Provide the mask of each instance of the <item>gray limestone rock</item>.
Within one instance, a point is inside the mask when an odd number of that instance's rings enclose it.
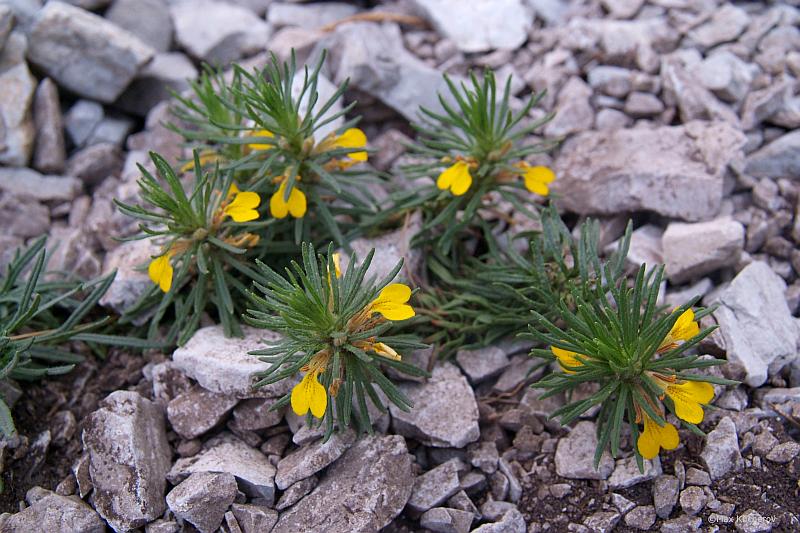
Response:
[[[297,482],[307,478],[322,470],[338,459],[355,442],[356,436],[352,429],[347,431],[333,434],[326,442],[319,441],[299,448],[280,460],[277,465],[277,471],[275,482],[279,489],[284,490]]]
[[[704,48],[710,48],[718,44],[731,41],[735,39],[744,32],[749,24],[750,18],[746,11],[734,5],[728,4],[715,11],[710,20],[689,32],[689,37],[700,46]]]
[[[661,464],[658,457],[652,460],[644,460],[644,472],[640,472],[635,457],[631,457],[617,460],[615,468],[608,480],[609,486],[613,490],[629,488],[640,483],[654,479],[662,474]]]
[[[175,41],[193,57],[214,64],[223,64],[265,50],[272,29],[266,22],[247,9],[225,2],[213,0],[184,0],[172,4],[170,8],[175,30]]]
[[[452,459],[417,477],[407,505],[413,512],[421,513],[440,505],[452,496],[461,490],[458,473],[459,469],[459,459]]]
[[[468,378],[472,384],[476,384],[480,383],[498,375],[509,365],[509,360],[505,352],[497,347],[488,347],[474,350],[459,350],[456,355],[456,361]]]
[[[662,246],[667,278],[673,283],[679,284],[702,276],[724,267],[731,267],[737,264],[744,245],[745,229],[741,223],[729,217],[722,217],[709,221],[690,224],[676,222],[670,223],[663,235]]]
[[[499,49],[515,50],[526,41],[534,20],[527,5],[521,0],[478,0],[466,4],[458,0],[414,0],[414,4],[443,36],[453,41],[461,51],[470,53]]]
[[[36,85],[36,80],[31,74],[26,64],[22,62],[0,74],[0,164],[12,166],[24,167],[28,164],[33,148],[35,136],[35,129],[32,112],[32,107]]]
[[[233,503],[231,507],[231,510],[243,532],[244,533],[259,533],[267,531],[271,531],[278,519],[278,513],[271,509],[258,505]]]
[[[48,2],[42,10],[38,12],[30,31],[30,47],[28,53],[29,60],[40,68],[65,88],[82,96],[106,103],[113,102],[122,92],[139,71],[154,55],[154,50],[132,34],[103,18],[79,8],[60,2]]]
[[[39,487],[34,487],[29,490],[26,498],[30,505],[18,513],[0,519],[0,530],[6,533],[54,532],[58,531],[82,533],[102,533],[106,531],[105,523],[92,508],[75,496],[62,496]]]
[[[124,110],[141,116],[145,115],[161,102],[169,99],[172,91],[180,93],[190,88],[188,81],[195,79],[198,73],[196,68],[190,59],[185,55],[179,52],[163,52],[155,55],[152,61],[142,69],[132,82],[117,100],[117,105]]]
[[[789,178],[800,175],[800,130],[789,132],[781,136],[752,153],[748,155],[745,169],[748,174],[758,177],[763,177],[775,179],[784,178]]]
[[[245,337],[241,338],[226,338],[221,326],[208,326],[197,331],[188,342],[173,353],[173,360],[177,368],[183,371],[207,390],[240,398],[265,397],[272,398],[282,396],[291,390],[295,382],[289,379],[257,389],[252,387],[256,380],[254,373],[263,371],[269,368],[269,364],[261,361],[247,352],[264,348],[263,340],[275,341],[278,337],[274,332],[249,328],[244,328]]]
[[[172,453],[167,440],[162,409],[159,405],[129,391],[116,391],[104,399],[100,408],[89,416],[83,431],[83,444],[89,455],[89,471],[94,489],[93,496],[95,509],[116,531],[124,531],[141,527],[162,515],[166,507],[164,499],[166,484],[166,475],[169,471]]]
[[[615,214],[620,212],[653,211],[663,215],[693,221],[711,218],[719,211],[723,192],[723,179],[729,164],[735,164],[743,159],[744,134],[724,123],[691,122],[682,126],[669,126],[650,129],[640,128],[581,133],[565,144],[555,165],[557,179],[552,186],[562,194],[563,208],[582,214]]]
[[[435,507],[422,514],[420,518],[420,525],[424,528],[437,533],[468,533],[475,515],[466,511],[441,507]]]
[[[284,2],[272,2],[267,12],[267,21],[275,27],[288,26],[298,27],[310,30],[314,30],[349,17],[357,13],[359,9],[354,5],[343,2],[333,2],[318,3],[307,5]]]
[[[726,349],[729,362],[744,369],[746,383],[752,387],[757,387],[765,383],[769,376],[776,374],[785,366],[797,359],[797,346],[800,339],[800,328],[791,314],[784,298],[785,283],[765,262],[755,261],[744,268],[727,287],[712,300],[720,304],[715,314]]]
[[[238,403],[238,399],[230,396],[213,393],[197,387],[177,396],[168,403],[166,411],[171,426],[183,439],[192,439],[203,434],[221,422]]]
[[[172,43],[173,27],[167,0],[115,0],[112,5],[105,13],[105,18],[111,22],[135,35],[157,51],[162,52],[168,51]]]
[[[66,157],[64,133],[64,123],[59,98],[58,89],[55,83],[49,78],[45,78],[40,83],[36,91],[34,99],[34,120],[36,131],[36,139],[32,166],[37,170],[46,173],[58,173],[63,172]]]
[[[715,429],[708,433],[701,457],[707,468],[712,481],[719,479],[729,472],[743,470],[744,464],[740,451],[735,424],[730,417],[723,417]]]
[[[190,475],[197,472],[225,472],[235,476],[241,490],[252,497],[263,498],[271,503],[274,499],[275,493],[275,468],[266,456],[256,449],[252,448],[234,436],[228,433],[222,433],[205,443],[201,452],[191,457],[179,458],[166,476],[172,484],[177,484]]]
[[[430,378],[426,383],[400,383],[399,387],[415,406],[408,412],[402,411],[393,404],[389,404],[395,431],[402,435],[415,438],[430,446],[461,448],[479,439],[478,410],[473,391],[466,379],[454,365],[448,363],[435,367]]]
[[[680,484],[678,478],[672,475],[662,475],[655,479],[652,489],[653,493],[653,501],[656,513],[660,518],[665,519],[669,517],[678,500]]]
[[[608,479],[615,467],[614,462],[606,450],[603,454],[596,470],[594,466],[594,456],[597,443],[596,427],[594,423],[589,421],[580,421],[574,427],[566,437],[560,439],[557,446],[555,456],[556,471],[559,476],[572,479]]]
[[[414,478],[411,457],[401,436],[368,436],[361,439],[330,467],[317,487],[297,505],[282,514],[271,533],[294,533],[300,531],[324,531],[328,533],[366,533],[380,530],[402,511],[411,494]]]
[[[654,525],[656,518],[655,508],[651,505],[645,506],[638,506],[634,508],[625,515],[625,524],[636,529],[647,531]]]
[[[196,527],[200,533],[214,533],[219,527],[229,506],[234,502],[238,492],[236,480],[230,473],[197,472],[191,475],[171,490],[166,497],[167,506],[177,518],[187,521]]]

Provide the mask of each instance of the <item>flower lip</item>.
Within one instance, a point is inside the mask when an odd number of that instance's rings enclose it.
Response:
[[[288,202],[285,198],[287,180],[284,179],[276,192],[270,197],[270,211],[273,217],[280,219],[284,218],[290,214],[295,218],[302,218],[305,214],[307,210],[307,202],[306,195],[295,184],[290,192]]]
[[[322,372],[318,369],[307,371],[300,383],[294,386],[291,392],[290,402],[293,410],[298,416],[303,416],[310,410],[313,416],[317,418],[322,418],[325,414],[327,406],[327,393],[324,387],[318,380],[318,375]]]
[[[399,283],[395,283],[387,286],[381,290],[378,296],[368,307],[369,313],[379,312],[385,319],[395,321],[405,320],[415,316],[415,310],[407,303],[410,298],[412,293],[411,289],[407,285]]]
[[[652,459],[656,457],[661,449],[670,450],[677,449],[679,442],[679,438],[677,430],[674,425],[667,422],[664,426],[660,425],[648,415],[644,412],[644,428],[637,441],[637,449],[644,459]]]
[[[170,291],[172,284],[174,270],[170,262],[171,254],[168,252],[150,261],[148,268],[148,274],[150,279],[165,293]]]
[[[255,220],[260,216],[256,209],[260,204],[261,200],[259,194],[249,191],[244,192],[236,192],[233,199],[223,210],[224,214],[229,216],[236,222],[246,222]]]
[[[466,161],[460,160],[441,172],[437,180],[437,187],[441,190],[449,190],[455,196],[460,196],[466,193],[471,186],[473,179],[470,172],[469,165]]]
[[[577,372],[571,368],[583,366],[585,364],[576,356],[584,357],[585,359],[586,356],[567,350],[559,348],[555,346],[551,346],[551,351],[556,357],[559,363],[559,365],[564,371],[566,373],[572,374]]]
[[[357,128],[350,128],[334,139],[332,146],[338,148],[346,148],[350,149],[355,148],[365,148],[367,143],[367,137],[361,129]],[[368,159],[368,152],[364,151],[348,152],[347,157],[355,161],[362,162],[366,162]]]

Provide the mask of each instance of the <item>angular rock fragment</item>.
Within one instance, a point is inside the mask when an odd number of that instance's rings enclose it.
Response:
[[[797,359],[800,328],[789,310],[784,298],[785,282],[764,262],[756,261],[744,268],[734,279],[714,300],[720,304],[715,314],[726,349],[729,362],[742,368],[745,374],[745,382],[752,387],[757,387],[765,383],[769,377],[777,373],[786,365]]]
[[[166,484],[166,475],[170,468],[171,452],[166,435],[163,412],[160,406],[130,391],[116,391],[104,399],[100,408],[89,416],[83,431],[83,444],[89,455],[89,471],[94,489],[94,505],[99,514],[117,531],[124,531],[141,527],[162,515],[166,507],[164,499]]]
[[[562,194],[562,204],[566,209],[583,214],[613,214],[621,212],[652,211],[667,216],[693,221],[711,218],[718,212],[721,204],[723,180],[728,165],[743,161],[744,134],[725,123],[692,122],[682,126],[668,127],[623,129],[612,131],[582,133],[567,142],[554,166],[558,179],[552,186]]]
[[[498,49],[515,50],[527,40],[528,32],[532,26],[533,19],[527,5],[521,0],[498,0],[489,2],[480,0],[466,4],[458,0],[414,0],[414,4],[441,34],[454,42],[461,51],[470,53]]]
[[[168,2],[164,0],[115,0],[104,16],[109,21],[137,36],[141,40],[160,52],[167,52],[172,44],[173,32],[172,20],[168,8]]]
[[[775,179],[788,178],[800,175],[800,131],[792,131],[779,137],[748,156],[745,169],[747,173],[757,177],[762,177]]]
[[[475,384],[482,382],[498,375],[509,365],[509,360],[504,351],[496,347],[489,347],[475,350],[459,350],[456,355],[456,361],[471,382]]]
[[[289,392],[294,384],[289,378],[254,390],[253,385],[256,380],[254,373],[263,371],[269,368],[269,364],[261,361],[247,352],[264,348],[263,340],[273,341],[278,338],[274,332],[249,328],[244,328],[245,337],[241,338],[226,338],[221,326],[208,326],[197,331],[188,342],[173,353],[173,361],[177,367],[199,383],[204,389],[221,394],[231,395],[240,398],[267,397],[279,397]]]
[[[263,506],[248,504],[238,504],[234,503],[230,508],[243,532],[244,533],[259,533],[267,531],[271,531],[278,519],[278,513],[273,510]]]
[[[460,371],[452,364],[446,363],[435,368],[430,379],[424,384],[404,383],[398,385],[414,405],[410,412],[404,412],[393,404],[389,404],[395,431],[402,435],[415,438],[430,446],[461,448],[479,438],[478,410],[473,391]]]
[[[167,478],[172,484],[177,484],[190,475],[197,472],[225,472],[235,476],[242,491],[253,497],[263,498],[269,502],[273,501],[275,494],[275,468],[266,456],[259,451],[249,446],[229,433],[223,433],[206,442],[202,451],[195,456],[178,459],[167,474]]]
[[[419,513],[424,512],[443,503],[449,498],[461,490],[458,473],[459,467],[457,458],[442,464],[417,477],[407,505],[413,511]]]
[[[0,74],[0,164],[14,166],[23,167],[27,165],[33,149],[35,134],[35,130],[32,112],[32,105],[36,88],[36,80],[31,74],[26,64],[22,62]]]
[[[102,533],[106,531],[105,523],[92,508],[75,496],[65,497],[39,487],[34,487],[29,490],[26,498],[30,506],[18,513],[10,515],[0,520],[0,529],[5,533],[20,533],[65,531],[87,533]]]
[[[348,429],[346,432],[336,433],[325,442],[320,441],[310,445],[304,446],[294,451],[279,461],[277,465],[277,473],[274,481],[279,489],[284,490],[295,483],[309,477],[323,469],[338,459],[355,441],[356,433]]]
[[[667,278],[672,282],[677,284],[692,280],[724,267],[734,266],[738,261],[744,246],[745,229],[741,223],[729,217],[723,217],[709,221],[690,224],[673,222],[669,224],[662,238],[662,244]]]
[[[63,173],[66,156],[64,134],[64,126],[59,99],[58,88],[50,78],[46,78],[39,83],[34,99],[34,119],[36,131],[36,138],[33,161],[33,166],[36,170],[46,173]]]
[[[744,464],[740,451],[735,423],[728,417],[724,417],[713,431],[709,432],[707,436],[705,446],[701,454],[703,460],[713,481],[719,479],[729,472],[743,470]]]
[[[220,423],[226,416],[238,403],[237,399],[229,396],[217,394],[198,388],[194,388],[175,397],[167,406],[167,417],[173,429],[184,439],[192,439],[201,435]]]
[[[138,72],[154,56],[154,50],[132,34],[97,15],[61,2],[48,2],[42,10],[38,12],[30,31],[30,47],[28,53],[29,60],[43,70],[63,87],[84,97],[110,104],[118,97]]]
[[[213,533],[218,529],[228,508],[234,501],[238,492],[236,481],[233,475],[226,473],[197,472],[191,475],[171,490],[166,497],[167,504],[174,515],[181,520],[186,520],[197,528],[200,533]]]
[[[329,468],[319,485],[298,504],[281,515],[271,533],[294,533],[300,531],[324,531],[328,533],[366,533],[380,530],[402,511],[411,494],[414,478],[411,457],[401,436],[373,436],[362,438]]]
[[[607,479],[614,469],[614,462],[606,450],[603,454],[597,468],[594,467],[594,456],[597,443],[597,438],[595,424],[589,421],[581,421],[570,431],[569,435],[559,440],[555,455],[556,472],[560,476],[572,479]]]

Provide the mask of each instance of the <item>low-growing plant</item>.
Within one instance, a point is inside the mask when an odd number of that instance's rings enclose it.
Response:
[[[209,172],[203,172],[200,164],[195,166],[195,178],[187,195],[181,181],[167,161],[154,152],[151,157],[163,184],[141,166],[140,197],[144,205],[131,205],[118,201],[117,205],[122,212],[140,220],[141,232],[131,239],[151,239],[160,247],[147,266],[148,274],[154,285],[141,296],[137,302],[123,313],[121,323],[133,323],[142,316],[149,317],[148,338],[155,339],[162,335],[159,329],[167,316],[172,322],[164,336],[166,341],[184,344],[199,326],[202,314],[212,309],[228,335],[241,335],[238,317],[244,310],[242,303],[247,288],[241,278],[252,274],[248,260],[266,255],[268,246],[275,251],[287,250],[286,244],[272,239],[270,221],[258,221],[261,196],[251,191],[239,191],[230,172],[224,177],[216,166]],[[195,161],[200,159],[195,151]]]
[[[493,210],[499,202],[505,201],[531,218],[537,218],[532,195],[547,196],[555,174],[546,166],[531,166],[524,158],[546,151],[555,144],[549,141],[531,142],[531,133],[553,118],[550,113],[537,120],[530,120],[529,113],[545,94],[532,94],[518,111],[513,110],[511,100],[511,78],[507,80],[501,96],[498,92],[494,72],[486,70],[481,79],[471,72],[469,82],[458,85],[445,75],[449,95],[438,95],[443,111],[437,112],[422,107],[420,122],[413,125],[419,134],[418,141],[411,145],[411,154],[424,162],[404,167],[409,179],[432,178],[432,183],[397,194],[395,210],[422,209],[424,222],[417,242],[433,242],[437,250],[447,256],[460,256],[454,246],[463,236],[480,229],[480,210]]]
[[[725,363],[723,360],[691,354],[691,350],[716,328],[710,327],[700,330],[698,321],[713,310],[701,308],[695,313],[692,309],[698,297],[669,312],[658,305],[658,296],[664,269],[663,265],[648,270],[642,265],[634,280],[621,276],[613,286],[597,285],[587,292],[578,285],[570,290],[574,306],[564,301],[557,305],[557,322],[534,310],[530,332],[524,336],[550,347],[533,349],[531,354],[549,360],[556,360],[561,371],[553,372],[535,385],[546,390],[542,397],[574,393],[579,386],[594,385],[598,388],[587,397],[573,399],[551,414],[565,424],[571,423],[592,407],[600,406],[597,418],[598,442],[595,455],[596,466],[606,448],[616,457],[619,453],[623,423],[627,422],[634,444],[633,448],[639,468],[643,469],[643,458],[652,459],[663,449],[675,449],[679,443],[677,428],[666,418],[671,412],[683,426],[700,435],[704,435],[697,425],[703,420],[704,410],[715,396],[712,384],[728,385],[737,383],[696,371]],[[610,279],[614,273],[606,264],[603,273]]]
[[[428,258],[428,265],[438,283],[420,295],[420,314],[426,319],[417,327],[426,333],[425,341],[436,345],[440,354],[446,356],[462,348],[472,349],[487,346],[527,331],[533,309],[553,322],[558,320],[560,302],[574,309],[573,287],[578,287],[586,299],[597,293],[598,286],[608,289],[616,284],[623,275],[632,227],[630,223],[617,248],[605,261],[608,268],[604,277],[599,248],[599,226],[596,220],[587,219],[579,226],[579,237],[573,236],[559,214],[556,205],[552,204],[541,211],[541,229],[527,236],[527,250],[523,253],[517,252],[511,242],[501,245],[490,233],[487,239],[488,251],[482,258],[467,258],[461,272],[453,274],[445,261],[440,261],[435,255]]]
[[[314,418],[324,420],[327,439],[337,426],[340,430],[350,426],[354,418],[360,431],[372,431],[367,401],[380,411],[387,410],[374,386],[403,411],[410,409],[412,404],[383,372],[383,366],[411,375],[426,375],[424,371],[402,361],[402,354],[414,349],[424,348],[413,335],[392,335],[394,325],[416,316],[409,302],[414,292],[407,285],[391,282],[402,266],[402,261],[380,281],[366,275],[375,250],[358,265],[353,254],[344,273],[340,272],[338,256],[330,245],[326,255],[317,255],[311,244],[303,244],[302,265],[295,262],[281,275],[263,263],[258,263],[259,276],[255,280],[256,291],[250,295],[252,305],[244,319],[253,326],[278,332],[282,338],[273,345],[250,353],[271,364],[269,369],[259,374],[256,387],[292,378],[300,371],[303,375],[301,381],[284,397],[274,405],[275,409],[290,403],[294,412],[312,422]]]
[[[44,278],[47,255],[45,238],[40,238],[25,250],[16,250],[0,281],[0,381],[6,382],[6,388],[14,388],[7,380],[32,381],[43,377],[63,374],[72,370],[76,364],[84,360],[83,356],[64,348],[63,344],[69,340],[81,340],[81,335],[106,323],[109,318],[89,319],[90,314],[113,280],[115,273],[86,282],[71,280],[48,280]],[[7,437],[13,436],[17,431],[6,399],[0,393],[0,432]],[[102,336],[92,337],[85,335],[83,340],[103,341]],[[125,341],[107,336],[106,340]]]
[[[367,138],[356,126],[360,118],[353,118],[332,130],[333,125],[354,107],[354,102],[337,111],[333,109],[347,87],[347,82],[340,85],[326,101],[321,101],[319,92],[320,74],[326,56],[324,52],[313,68],[298,73],[294,53],[289,62],[281,63],[274,54],[265,69],[250,72],[235,64],[229,77],[207,69],[193,85],[193,97],[177,96],[178,104],[172,110],[181,125],[173,124],[172,128],[200,151],[200,165],[219,164],[223,171],[232,171],[235,181],[241,188],[270,197],[268,215],[283,222],[296,243],[333,241],[344,247],[359,230],[360,217],[378,213],[376,200],[364,183],[380,181],[370,172],[357,164],[368,161]],[[191,160],[184,168],[189,169],[196,163]]]

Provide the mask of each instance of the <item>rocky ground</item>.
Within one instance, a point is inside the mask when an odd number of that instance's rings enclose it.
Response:
[[[0,444],[4,485],[0,531],[127,531],[276,532],[427,531],[446,532],[637,531],[796,531],[800,526],[800,375],[798,311],[800,304],[800,122],[800,12],[796,2],[723,2],[715,0],[403,0],[382,2],[297,4],[264,0],[75,0],[71,1],[7,0],[0,4],[0,245],[0,265],[14,248],[43,233],[59,244],[48,268],[93,276],[116,267],[121,272],[103,303],[119,311],[150,282],[132,267],[149,257],[146,245],[116,242],[137,228],[113,209],[112,198],[134,198],[138,164],[154,149],[173,161],[186,155],[180,138],[165,128],[168,89],[185,90],[202,62],[264,64],[266,49],[286,58],[294,47],[301,62],[326,47],[332,56],[324,75],[335,84],[350,78],[347,100],[357,99],[378,170],[391,170],[403,162],[403,147],[418,105],[435,106],[444,71],[458,78],[474,67],[493,67],[520,100],[532,90],[549,92],[531,119],[554,109],[559,113],[541,134],[566,140],[541,162],[556,169],[558,202],[571,214],[600,216],[603,245],[613,247],[629,217],[635,220],[631,262],[666,263],[664,302],[675,305],[696,294],[719,306],[714,317],[721,327],[701,348],[730,362],[721,372],[743,384],[719,390],[704,424],[707,440],[681,431],[681,446],[638,472],[630,454],[591,465],[595,439],[591,417],[565,429],[546,418],[564,399],[538,400],[524,346],[510,343],[475,352],[461,351],[453,361],[436,365],[429,381],[403,381],[402,388],[419,407],[411,412],[372,413],[376,435],[359,439],[345,432],[324,443],[292,414],[267,410],[291,383],[251,392],[249,375],[262,364],[245,354],[258,346],[259,333],[228,341],[211,325],[173,354],[113,352],[105,361],[89,361],[67,376],[28,386],[14,408],[20,438]],[[414,354],[418,364],[429,365],[429,351]]]

